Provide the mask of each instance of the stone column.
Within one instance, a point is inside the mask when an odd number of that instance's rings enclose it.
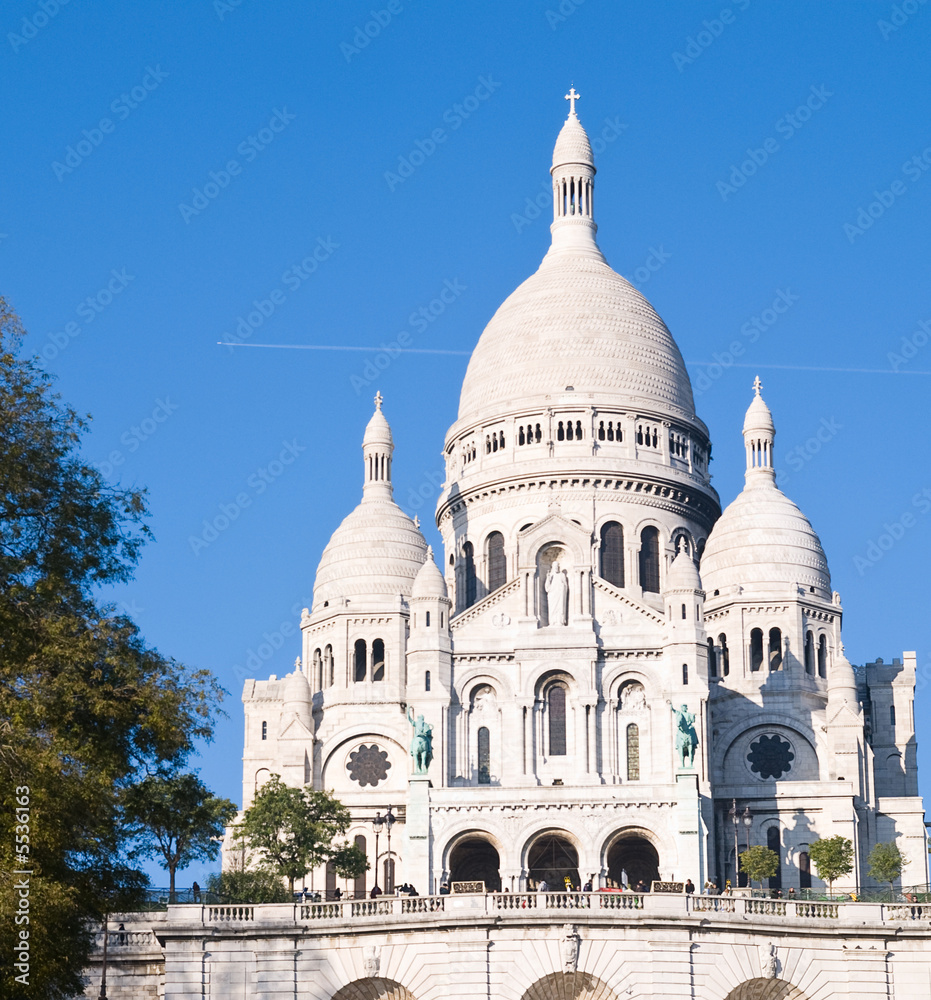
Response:
[[[405,827],[406,843],[405,847],[403,880],[413,884],[421,895],[431,895],[433,891],[432,844],[430,817],[430,794],[431,783],[427,775],[412,775],[409,779],[409,794],[406,808]]]
[[[707,878],[701,846],[703,841],[703,831],[700,810],[700,799],[698,789],[698,779],[696,774],[687,772],[676,774],[677,796],[676,819],[676,838],[679,849],[679,866],[675,874],[677,882],[691,878],[696,887],[696,892],[700,892]]]

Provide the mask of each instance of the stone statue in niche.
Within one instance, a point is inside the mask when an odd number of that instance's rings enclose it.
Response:
[[[620,693],[621,709],[625,711],[636,711],[646,709],[646,701],[644,688],[638,683],[629,683],[622,688]]]
[[[548,617],[549,626],[558,625],[563,626],[567,625],[568,601],[568,579],[565,570],[560,569],[558,562],[554,562],[545,580],[545,589],[547,597]]]
[[[689,712],[687,707],[684,703],[678,710],[672,705],[671,709],[675,717],[676,725],[675,748],[677,755],[681,757],[681,768],[693,768],[695,751],[698,745],[698,738],[695,726],[696,715]]]
[[[368,945],[363,947],[363,965],[365,976],[371,978],[379,977],[380,967],[380,947],[376,945]]]

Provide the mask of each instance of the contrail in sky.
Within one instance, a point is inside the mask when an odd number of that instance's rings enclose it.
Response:
[[[850,368],[840,367],[733,363],[725,367],[757,369],[775,369],[801,371],[898,375],[905,374],[929,376],[931,371]],[[217,346],[335,351],[384,352],[386,348],[380,347],[333,345],[274,344],[227,342],[220,341]],[[435,349],[393,348],[390,353],[408,353],[470,356],[473,352]],[[715,361],[686,361],[686,365],[698,367],[715,365]]]

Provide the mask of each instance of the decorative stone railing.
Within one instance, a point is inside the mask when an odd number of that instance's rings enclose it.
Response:
[[[581,921],[605,919],[629,921],[675,920],[752,921],[815,928],[830,922],[838,928],[875,927],[888,924],[915,924],[931,920],[931,904],[899,903],[826,902],[749,897],[605,892],[582,893],[526,892],[378,898],[313,903],[234,905],[172,905],[159,919],[158,936],[199,933],[203,928],[249,934],[261,927],[306,930],[392,923],[412,928],[485,919]],[[156,935],[146,927],[150,914],[125,915],[136,927],[109,931],[109,948],[152,948]],[[97,949],[102,949],[103,935],[97,933]]]

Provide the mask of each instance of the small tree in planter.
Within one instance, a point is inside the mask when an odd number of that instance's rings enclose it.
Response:
[[[887,882],[890,887],[890,900],[894,900],[894,882],[902,873],[903,868],[910,862],[903,855],[895,842],[883,842],[875,845],[867,859],[869,867],[868,872],[871,878],[878,882]]]
[[[779,857],[774,851],[767,847],[760,845],[756,845],[743,852],[739,856],[740,870],[746,873],[751,882],[758,881],[762,891],[762,881],[775,875],[779,867]]]
[[[828,883],[829,896],[833,896],[833,882],[839,877],[849,874],[853,869],[853,843],[847,838],[839,835],[834,837],[820,839],[811,843],[809,850],[810,859],[815,866],[819,878]]]

